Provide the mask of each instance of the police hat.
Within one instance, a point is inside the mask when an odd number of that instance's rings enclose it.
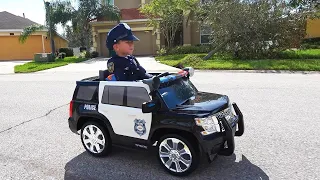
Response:
[[[138,41],[140,40],[135,36],[133,35],[130,27],[125,23],[120,23],[114,27],[108,34],[107,36],[106,45],[109,50],[111,50],[113,49],[113,45],[119,41],[120,40]]]

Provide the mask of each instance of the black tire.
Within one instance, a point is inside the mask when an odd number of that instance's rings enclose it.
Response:
[[[161,166],[168,172],[173,175],[178,176],[184,176],[188,175],[194,171],[198,166],[200,159],[199,152],[195,150],[195,146],[192,142],[187,139],[182,137],[182,136],[175,134],[169,134],[160,138],[157,144],[157,158]],[[187,156],[189,156],[190,157],[188,153],[180,156],[184,156],[183,158],[188,160],[191,160],[191,164],[189,167],[182,163],[183,162],[178,162],[178,163],[182,170],[184,168],[181,166],[185,166],[186,170],[179,172],[173,170],[171,170],[178,166],[176,162],[172,162],[170,169],[163,163],[167,160],[161,158],[160,155],[160,145],[166,141],[171,148],[173,147],[173,144],[170,145],[170,140],[172,139],[166,140],[166,139],[171,138],[176,139],[184,143],[188,148],[189,153],[191,153],[191,157],[191,158],[188,159]],[[179,150],[183,150],[180,148],[184,147],[184,145],[178,143],[177,148]],[[164,150],[162,146],[161,147],[161,151],[164,152]],[[170,158],[166,158],[168,159],[168,163]]]
[[[83,146],[89,154],[94,155],[92,156],[99,157],[106,156],[110,153],[112,148],[112,144],[110,136],[105,126],[101,125],[101,124],[94,121],[89,121],[84,124],[81,129],[81,133],[80,135]],[[91,126],[92,127],[94,132],[96,133],[103,134],[98,136],[97,135],[97,139],[92,138],[90,139],[94,139],[90,142],[88,142],[88,140],[85,144],[83,136],[88,138],[85,138],[90,140],[87,135],[84,135],[85,131]],[[104,138],[104,146],[97,141],[98,140],[103,141]],[[92,146],[93,148],[91,151],[90,148],[88,148]],[[99,151],[97,148],[98,146],[100,149]],[[97,129],[101,130],[100,131],[99,133]],[[90,134],[90,132],[88,131],[86,132]]]

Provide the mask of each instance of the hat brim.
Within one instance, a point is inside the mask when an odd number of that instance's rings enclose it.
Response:
[[[122,40],[135,41],[141,41],[134,35],[129,35],[131,36],[127,36],[121,39]]]

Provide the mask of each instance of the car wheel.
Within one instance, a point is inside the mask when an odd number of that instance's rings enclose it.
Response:
[[[83,145],[87,152],[89,152],[91,155],[99,157],[100,156],[105,156],[112,151],[111,150],[112,145],[110,137],[105,127],[98,123],[93,121],[91,121],[86,123],[82,126],[81,133],[81,140]]]
[[[179,176],[184,176],[189,174],[193,171],[195,170],[199,163],[199,155],[195,150],[191,143],[186,139],[178,135],[173,134],[171,135],[166,135],[161,138],[160,139],[157,147],[158,151],[157,155],[160,162],[160,163],[165,170],[174,175]]]

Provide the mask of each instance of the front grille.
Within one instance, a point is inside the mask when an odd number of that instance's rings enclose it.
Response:
[[[232,117],[234,117],[234,115],[231,111],[231,108],[229,107],[225,109],[226,110],[221,111],[214,115],[220,120],[224,117],[228,116],[228,115]]]

